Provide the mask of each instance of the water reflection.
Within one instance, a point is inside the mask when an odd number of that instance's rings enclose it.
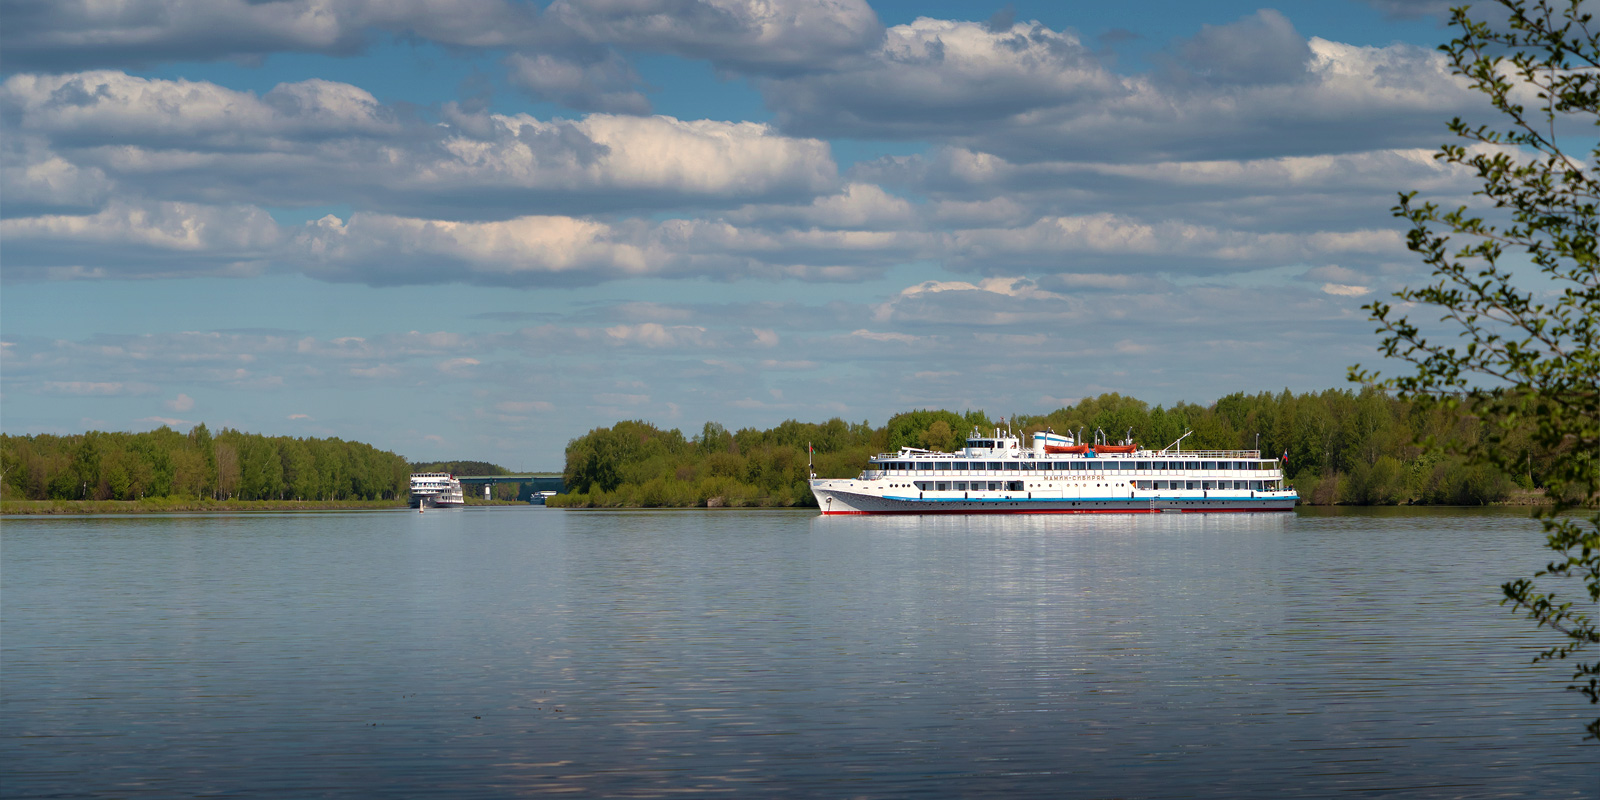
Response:
[[[165,796],[217,792],[281,795],[509,796],[574,790],[604,795],[737,794],[1274,797],[1360,791],[1410,797],[1567,796],[1595,789],[1600,769],[1579,739],[1581,706],[1557,691],[1566,674],[1526,664],[1538,636],[1496,605],[1495,583],[1541,561],[1537,526],[1513,514],[1026,517],[825,517],[793,512],[564,513],[546,508],[437,513],[7,520],[0,577],[5,587],[0,783],[7,795]]]

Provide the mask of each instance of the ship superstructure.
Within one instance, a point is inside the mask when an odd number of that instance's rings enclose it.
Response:
[[[465,505],[463,489],[459,480],[449,473],[434,472],[412,474],[410,479],[409,502],[411,507],[424,508],[437,508],[460,507]]]

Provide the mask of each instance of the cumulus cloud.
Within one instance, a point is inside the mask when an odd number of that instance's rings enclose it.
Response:
[[[1056,32],[1036,23],[1015,25],[998,31],[979,23],[922,18],[887,30],[881,43],[868,57],[842,66],[838,71],[770,79],[760,84],[785,129],[832,135],[858,135],[870,138],[912,138],[974,134],[1001,121],[1033,109],[1075,101],[1092,102],[1121,96],[1128,91],[1122,79],[1107,71],[1071,31]]]
[[[1368,5],[1381,11],[1391,19],[1412,19],[1429,16],[1447,18],[1450,8],[1463,4],[1456,0],[1362,0]]]
[[[154,390],[147,384],[133,384],[116,381],[44,381],[40,387],[44,393],[83,396],[115,396],[129,394],[144,394]]]
[[[548,412],[554,410],[554,404],[544,401],[505,401],[494,404],[494,409],[502,414],[513,415],[528,415],[537,412]]]
[[[797,278],[807,280],[855,280],[873,274],[923,248],[931,241],[929,234],[784,228],[748,228],[715,219],[605,222],[597,219],[553,216],[524,217],[498,222],[457,222],[357,212],[345,221],[331,215],[308,225],[296,235],[289,256],[309,275],[328,280],[394,285],[456,281],[509,286],[557,285],[574,286],[635,277]]]
[[[372,30],[401,34],[460,47],[494,47],[536,37],[535,13],[530,6],[493,0],[413,0],[403,3],[374,3],[357,0],[135,0],[108,4],[86,0],[25,0],[9,9],[0,44],[13,67],[59,70],[95,66],[139,65],[177,60],[250,59],[276,52],[309,52],[348,56],[363,49]]]
[[[141,277],[259,274],[280,243],[278,226],[264,210],[246,206],[217,207],[182,203],[130,203],[116,200],[99,213],[79,215],[51,214],[0,220],[0,235],[7,241],[6,274],[7,279]]]
[[[936,140],[1023,161],[1069,158],[1126,162],[1337,153],[1436,144],[1442,119],[1479,110],[1479,101],[1447,68],[1443,55],[1415,46],[1362,47],[1300,36],[1280,13],[1264,10],[1229,25],[1213,26],[1175,44],[1176,59],[1168,69],[1143,76],[1118,74],[1070,31],[1054,31],[1034,21],[998,31],[985,24],[923,19],[889,29],[881,46],[869,56],[832,72],[767,79],[760,84],[783,129],[805,135]]]
[[[645,272],[650,266],[645,253],[635,246],[615,240],[613,229],[602,223],[568,217],[525,217],[501,222],[471,223],[419,219],[358,212],[347,222],[330,216],[311,224],[297,237],[297,243],[312,261],[307,271],[314,276],[337,280],[359,280],[380,284],[433,283],[440,279],[429,275],[441,266],[468,268],[480,277],[491,278],[497,273],[509,282],[517,275],[583,272],[590,283],[602,276]]]
[[[604,42],[631,49],[670,53],[690,58],[707,59],[720,67],[748,72],[786,72],[814,70],[837,59],[870,49],[883,31],[875,13],[865,0],[631,0],[621,3],[604,0],[555,0],[545,13],[548,21],[574,33],[574,38],[589,42]]]
[[[660,348],[691,347],[698,348],[710,346],[712,342],[705,327],[681,325],[667,327],[657,323],[643,323],[635,325],[620,325],[606,328],[605,333],[611,343],[619,345],[635,345],[653,349]]]
[[[1105,213],[1066,217],[1046,217],[1021,228],[975,229],[950,233],[946,246],[952,265],[992,269],[994,264],[1023,265],[1051,272],[1081,271],[1085,265],[1115,264],[1126,270],[1176,272],[1207,272],[1273,265],[1337,253],[1354,253],[1376,258],[1404,253],[1403,237],[1396,230],[1320,231],[1305,233],[1239,231],[1176,220],[1151,221]],[[1074,253],[1075,267],[1060,264],[1061,253]]]
[[[11,128],[29,137],[25,147],[7,146],[8,185],[20,173],[25,194],[91,199],[110,181],[123,181],[161,199],[219,204],[247,195],[263,203],[290,206],[324,204],[332,196],[375,210],[458,218],[506,217],[508,209],[613,210],[713,206],[810,197],[836,189],[837,169],[826,142],[782,136],[766,124],[598,114],[575,120],[540,120],[529,115],[472,114],[455,105],[444,108],[444,125],[429,124],[378,103],[369,93],[352,85],[318,80],[281,85],[259,96],[203,82],[138,78],[114,71],[57,75],[16,74],[0,85],[0,109]]]
[[[183,146],[219,150],[267,147],[287,140],[398,133],[399,127],[391,111],[378,103],[370,93],[349,84],[318,79],[282,84],[262,95],[232,90],[210,82],[142,78],[115,71],[102,70],[82,73],[13,75],[0,86],[0,106],[20,131],[45,133],[73,144],[160,144],[165,150]]]
[[[139,419],[137,422],[155,424],[172,428],[180,428],[192,425],[191,421],[168,417],[152,416]]]
[[[1178,43],[1177,52],[1190,71],[1183,76],[1211,82],[1244,85],[1295,83],[1308,77],[1306,66],[1313,54],[1307,42],[1280,11],[1263,9],[1231,24],[1219,25],[1203,25],[1201,31],[1193,37]]]
[[[650,109],[650,102],[638,88],[641,81],[633,67],[614,51],[609,51],[597,58],[566,57],[543,53],[530,55],[514,54],[507,59],[509,81],[536,98],[556,102],[575,109],[630,114],[647,114]]]
[[[815,70],[873,47],[883,30],[866,0],[585,0],[556,0],[541,12],[538,4],[500,0],[414,0],[379,4],[362,0],[135,0],[111,4],[76,0],[23,2],[10,9],[0,39],[12,68],[65,71],[87,67],[144,66],[161,62],[224,59],[256,62],[274,52],[304,52],[346,56],[361,52],[378,34],[436,43],[455,50],[513,50],[528,61],[509,63],[514,81],[537,94],[585,108],[636,111],[641,97],[630,86],[617,90],[617,78],[632,71],[612,56],[597,62],[592,53],[613,47],[632,52],[657,52],[710,61],[720,68],[763,74]],[[524,70],[544,57],[556,59],[545,66],[577,69],[577,73],[530,75]]]
[[[41,138],[12,134],[0,143],[0,216],[63,213],[87,213],[97,210],[109,199],[115,185],[102,169],[91,166],[81,166],[52,151]]]
[[[891,194],[879,186],[867,183],[854,182],[846,185],[840,193],[818,197],[805,206],[768,204],[747,206],[728,213],[727,219],[737,222],[781,223],[835,229],[877,229],[906,227],[916,220],[917,212],[912,203],[904,198]]]
[[[178,412],[186,412],[192,410],[195,406],[195,401],[188,394],[179,393],[176,397],[164,403],[168,409]]]
[[[1325,293],[1330,295],[1348,297],[1360,297],[1370,293],[1371,290],[1365,286],[1324,283],[1321,290]]]

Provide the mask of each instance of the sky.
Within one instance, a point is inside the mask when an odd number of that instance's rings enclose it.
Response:
[[[1111,391],[1159,404],[1212,402],[1228,393],[1346,388],[1348,367],[1381,363],[1365,305],[1428,276],[1390,211],[1402,189],[1451,205],[1471,197],[1472,177],[1433,161],[1451,117],[1482,115],[1484,106],[1443,61],[1445,2],[1395,0],[1122,3],[817,0],[279,0],[6,0],[0,18],[0,431],[17,434],[226,426],[259,433],[363,440],[416,460],[481,459],[515,469],[561,469],[565,443],[593,428],[635,418],[694,434],[709,420],[733,429],[836,417],[875,424],[915,407],[1039,414]]]

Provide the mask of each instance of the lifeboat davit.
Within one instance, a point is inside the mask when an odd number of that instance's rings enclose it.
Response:
[[[1095,453],[1128,454],[1136,451],[1138,445],[1112,445],[1103,444],[1094,446]]]
[[[1079,444],[1081,445],[1044,445],[1044,451],[1048,454],[1079,454],[1086,453],[1090,447],[1089,445]]]

